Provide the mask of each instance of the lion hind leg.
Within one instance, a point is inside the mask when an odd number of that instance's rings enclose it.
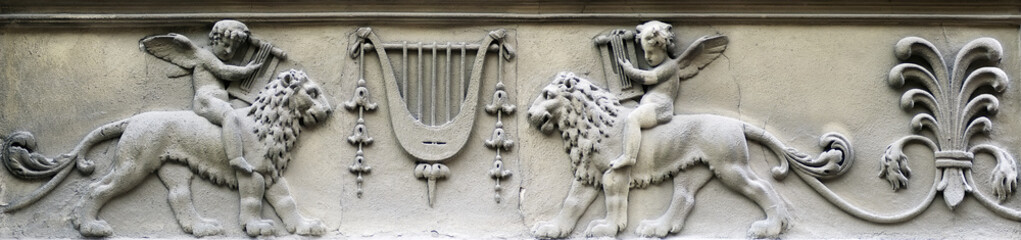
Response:
[[[727,163],[731,166],[715,167],[719,178],[727,186],[741,193],[755,202],[765,213],[766,219],[754,222],[750,228],[748,234],[754,238],[776,238],[788,226],[790,218],[786,204],[768,181],[763,180],[751,171],[747,165],[741,164]]]
[[[674,177],[674,190],[672,200],[667,210],[661,216],[656,219],[643,220],[638,226],[636,230],[637,234],[643,237],[653,237],[662,238],[669,234],[678,232],[683,228],[686,218],[694,206],[695,195],[708,181],[712,179],[712,172],[707,168],[703,166],[695,166],[678,173]]]
[[[216,220],[212,219],[203,218],[195,208],[190,187],[191,181],[195,174],[186,166],[178,164],[166,164],[158,170],[157,175],[161,181],[168,190],[168,200],[176,218],[184,231],[199,237],[221,234],[223,230],[221,226]]]
[[[83,197],[74,210],[73,222],[75,226],[83,236],[92,237],[104,237],[112,234],[112,229],[107,222],[98,219],[99,210],[112,198],[127,192],[141,183],[158,165],[139,164],[129,159],[121,159],[123,155],[124,151],[119,151],[116,157],[118,160],[113,169],[98,182],[91,184],[88,193]]]

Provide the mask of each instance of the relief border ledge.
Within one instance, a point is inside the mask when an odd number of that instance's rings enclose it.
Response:
[[[862,14],[840,13],[651,13],[458,13],[424,12],[283,12],[273,13],[171,13],[149,14],[124,14],[120,13],[102,14],[48,13],[32,13],[0,14],[0,23],[6,27],[16,27],[20,25],[55,24],[114,25],[145,25],[160,24],[205,23],[221,19],[243,19],[247,22],[351,22],[375,19],[386,19],[390,21],[420,22],[424,21],[445,22],[468,20],[490,22],[566,22],[596,20],[605,21],[625,21],[657,19],[722,22],[742,22],[754,24],[777,23],[823,24],[832,23],[864,23],[890,25],[907,23],[924,24],[1003,24],[1014,25],[1021,24],[1021,14]]]

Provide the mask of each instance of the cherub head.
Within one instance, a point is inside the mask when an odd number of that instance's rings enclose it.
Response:
[[[209,35],[211,41],[210,43],[213,52],[220,60],[231,60],[238,49],[243,43],[247,42],[250,32],[246,25],[236,20],[222,20],[215,23]]]
[[[674,56],[675,46],[674,36],[671,25],[663,22],[653,20],[642,24],[636,27],[637,33],[637,38],[643,50],[647,62],[653,66],[657,66],[663,62],[666,58]]]

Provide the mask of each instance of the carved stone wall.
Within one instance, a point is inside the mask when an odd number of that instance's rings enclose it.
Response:
[[[155,168],[191,169],[190,198],[200,216],[217,221],[222,233],[189,226],[168,200],[169,187],[189,173],[140,172],[139,184],[98,206],[98,218],[112,228],[112,237],[170,238],[217,235],[233,238],[262,235],[320,235],[330,238],[507,238],[611,236],[626,238],[663,235],[681,238],[978,238],[1015,239],[1021,236],[1021,201],[1015,196],[1021,135],[1021,93],[1015,81],[1021,69],[1021,19],[1016,2],[868,1],[860,3],[726,1],[706,4],[694,1],[597,3],[507,1],[422,3],[417,1],[262,3],[223,1],[170,4],[145,1],[131,4],[11,1],[0,5],[0,122],[5,170],[0,170],[0,238],[75,238],[105,233],[79,226],[105,175],[119,169],[115,162],[130,147],[161,150],[140,162],[168,160]],[[246,24],[251,36],[287,53],[263,84],[275,80],[292,91],[276,105],[300,110],[289,123],[308,121],[278,159],[289,159],[285,167],[249,174],[224,160],[191,157],[200,163],[174,160],[177,153],[223,142],[201,140],[201,134],[220,134],[219,127],[196,115],[185,128],[119,127],[121,119],[143,119],[151,111],[181,111],[170,115],[192,117],[199,73],[144,46],[142,38],[178,33],[200,48],[209,45],[214,22],[233,18]],[[672,104],[679,117],[642,133],[642,144],[665,153],[643,159],[644,149],[634,164],[614,170],[607,165],[624,151],[621,129],[638,98],[616,100],[617,62],[607,62],[607,48],[627,48],[636,69],[652,69],[634,36],[613,47],[598,37],[630,31],[651,19],[670,23],[679,71],[705,60],[681,80]],[[674,181],[694,186],[691,213],[664,218],[677,229],[653,230],[654,220],[684,200]],[[63,156],[102,126],[130,136],[98,142],[78,155],[94,163],[92,174],[79,158]],[[618,205],[607,207],[607,198],[622,199],[626,226],[607,235],[591,229]],[[786,208],[789,218],[778,234],[756,234],[757,223],[777,208]],[[167,142],[170,137],[130,137],[133,131],[182,133],[205,126],[217,131],[196,131],[195,136]],[[254,212],[273,232],[253,231],[260,224],[247,222],[245,196],[265,200]],[[17,209],[10,209],[52,179],[65,177],[46,194]],[[769,185],[777,204],[758,205],[751,186]],[[712,51],[704,37],[725,36],[715,58],[684,57]],[[595,198],[573,215],[569,195]],[[746,167],[754,177],[728,178],[727,170]],[[256,175],[266,187],[245,189],[246,179]],[[20,175],[49,168],[54,173],[32,179]],[[569,214],[577,223],[551,232]],[[574,133],[559,118],[578,119]],[[160,123],[166,117],[126,122]],[[622,185],[604,176],[626,176]],[[245,58],[224,64],[245,67]],[[266,153],[244,156],[253,163]],[[286,197],[292,197],[297,208],[288,208]],[[324,232],[319,232],[313,219],[321,220]],[[245,145],[245,152],[266,150]],[[581,190],[570,190],[577,179]]]

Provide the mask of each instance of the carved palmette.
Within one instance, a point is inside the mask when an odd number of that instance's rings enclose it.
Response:
[[[514,55],[512,48],[504,43],[506,30],[494,30],[477,42],[384,42],[368,27],[356,31],[356,39],[349,49],[349,55],[359,61],[359,79],[364,79],[366,50],[376,53],[381,66],[391,124],[400,146],[412,156],[418,165],[414,174],[428,183],[430,206],[435,200],[435,181],[449,176],[449,169],[442,163],[456,154],[465,146],[474,123],[479,99],[479,92],[488,52],[498,52],[497,77],[502,78],[503,66],[502,61],[509,61]],[[391,54],[396,59],[391,61]]]
[[[252,38],[247,48],[243,50],[244,54],[240,54],[232,61],[242,66],[251,63],[262,64],[258,70],[246,78],[240,81],[231,82],[227,90],[230,95],[247,103],[251,103],[257,96],[260,90],[270,81],[274,78],[278,68],[286,59],[286,54],[280,49],[275,47],[268,42]]]
[[[616,94],[619,99],[626,100],[641,97],[644,93],[643,87],[639,84],[635,84],[623,71],[617,59],[626,59],[636,64],[641,68],[648,68],[648,64],[644,60],[644,54],[635,43],[635,32],[628,30],[619,29],[608,32],[608,33],[596,36],[593,40],[597,47],[598,47],[606,81],[606,85],[610,91]]]

